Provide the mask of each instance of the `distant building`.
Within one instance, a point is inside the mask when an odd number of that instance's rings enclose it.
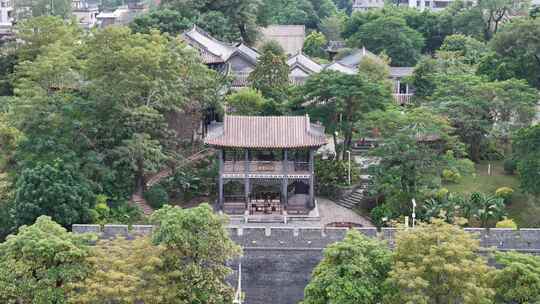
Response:
[[[96,17],[97,23],[100,27],[104,27],[112,25],[128,25],[134,19],[141,14],[148,11],[148,6],[142,2],[136,1],[129,1],[127,5],[120,6],[111,12],[100,12]]]
[[[276,41],[283,49],[288,56],[296,54],[302,50],[305,39],[306,34],[304,25],[271,25],[260,29],[261,37],[255,46],[259,47],[269,41]]]
[[[13,20],[13,0],[0,0],[0,38],[11,33],[11,29]]]
[[[365,11],[376,8],[380,8],[384,7],[384,0],[355,0],[353,3],[353,11]]]
[[[420,10],[427,10],[425,9],[436,11],[441,10],[445,8],[450,5],[453,0],[398,0],[392,2],[400,6],[407,6],[412,8],[416,8]],[[353,11],[366,11],[371,9],[375,9],[384,7],[384,0],[354,0],[353,5]]]
[[[84,28],[84,29],[88,29],[92,28],[96,26],[98,21],[97,17],[99,13],[98,2],[93,3],[85,0],[72,0],[72,13],[78,22],[80,26]]]

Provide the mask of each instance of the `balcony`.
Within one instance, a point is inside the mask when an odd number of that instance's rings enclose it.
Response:
[[[395,93],[394,95],[393,93],[394,101],[399,105],[407,105],[411,103],[412,102],[413,94],[408,93],[408,94],[399,93]]]
[[[246,165],[246,161],[225,161],[223,168],[223,176],[226,177],[232,178],[236,177],[241,178],[245,177],[246,166],[248,166],[248,177],[253,178],[261,177],[266,178],[284,178],[285,168],[287,172],[287,175],[291,177],[306,178],[310,176],[309,166],[309,162],[281,161],[248,161]]]

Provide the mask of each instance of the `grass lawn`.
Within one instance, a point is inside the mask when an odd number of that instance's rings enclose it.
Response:
[[[488,163],[484,162],[476,165],[476,175],[464,177],[459,184],[447,184],[443,186],[447,188],[452,192],[469,193],[476,191],[487,193],[495,193],[496,189],[506,186],[511,188],[515,191],[512,197],[512,201],[507,207],[508,217],[514,220],[520,228],[533,227],[540,227],[540,199],[532,197],[522,192],[519,186],[519,181],[516,175],[507,175],[504,173],[502,161],[491,162],[492,175],[488,175]]]

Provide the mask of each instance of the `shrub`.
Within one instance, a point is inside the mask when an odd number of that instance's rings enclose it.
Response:
[[[453,183],[457,183],[461,180],[461,176],[462,177],[460,173],[453,170],[445,169],[444,169],[442,174],[442,178],[444,182]]]
[[[167,192],[164,187],[159,184],[155,184],[157,185],[152,186],[149,190],[144,193],[144,197],[149,204],[149,205],[155,209],[159,209],[160,208],[165,204],[169,202],[169,197]]]
[[[503,164],[504,170],[506,174],[513,175],[515,172],[517,168],[517,162],[513,159],[506,159]]]
[[[496,223],[496,228],[504,228],[517,229],[517,224],[511,219],[506,218]]]
[[[386,225],[387,222],[393,218],[393,213],[392,211],[387,204],[380,204],[371,210],[370,215],[372,221],[377,227],[381,227]]]
[[[511,198],[512,195],[514,191],[512,188],[508,187],[500,187],[502,188],[498,188],[495,193],[496,196],[502,198],[506,203],[510,202]]]
[[[435,197],[438,199],[444,199],[448,196],[449,192],[450,191],[446,188],[441,188],[435,193]]]

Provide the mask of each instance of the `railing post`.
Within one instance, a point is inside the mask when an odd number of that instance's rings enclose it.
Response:
[[[249,184],[249,173],[250,169],[249,158],[249,150],[246,148],[244,152],[245,161],[244,166],[244,184],[245,198],[246,208],[248,207],[249,203],[249,191],[250,193]]]
[[[223,176],[224,170],[223,149],[219,149],[218,151],[219,163],[219,168],[218,187],[219,196],[218,199],[218,204],[219,208],[223,209],[223,205],[224,201],[223,196]]]
[[[282,171],[283,175],[282,186],[282,191],[283,195],[282,196],[284,201],[283,203],[286,210],[288,203],[288,195],[287,191],[288,185],[288,150],[284,148],[284,153]]]
[[[310,207],[314,206],[314,149],[310,149],[309,152],[309,203]]]

